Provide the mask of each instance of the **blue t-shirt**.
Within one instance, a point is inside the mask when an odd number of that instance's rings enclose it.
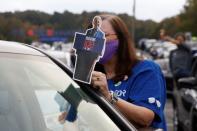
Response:
[[[132,103],[136,105],[145,107],[151,110],[155,113],[155,117],[151,125],[151,127],[156,128],[156,129],[160,128],[166,131],[166,126],[164,114],[164,109],[166,98],[166,86],[164,77],[158,65],[151,61],[145,60],[143,60],[136,64],[132,70],[131,75],[127,80],[124,80],[115,84],[114,84],[113,80],[108,80],[108,84],[109,90],[114,92],[122,99]]]

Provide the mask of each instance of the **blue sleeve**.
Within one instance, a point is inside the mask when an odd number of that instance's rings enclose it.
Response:
[[[145,107],[153,111],[156,115],[155,120],[160,121],[162,121],[161,120],[163,116],[163,111],[165,103],[165,97],[166,99],[165,92],[165,81],[162,74],[156,69],[148,69],[141,72],[137,75],[136,76],[136,80],[135,78],[132,88],[134,89],[131,89],[129,95],[129,99],[132,103],[136,105]]]

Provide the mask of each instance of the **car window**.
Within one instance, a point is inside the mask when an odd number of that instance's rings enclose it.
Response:
[[[16,131],[71,131],[91,131],[112,130],[114,131],[119,130],[118,128],[111,120],[101,109],[98,105],[93,102],[79,87],[72,79],[49,59],[45,57],[33,56],[28,55],[10,54],[0,54],[0,130],[7,131],[15,130]],[[64,112],[66,112],[65,121],[64,123],[58,120],[59,116]],[[71,119],[75,115],[75,119],[71,120]],[[70,112],[74,112],[74,115]]]

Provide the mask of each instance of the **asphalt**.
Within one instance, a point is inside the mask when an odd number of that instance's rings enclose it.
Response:
[[[167,102],[166,103],[164,113],[165,111],[165,116],[167,124],[167,127],[168,131],[174,131],[173,124],[173,111],[172,100],[171,99],[167,99]]]

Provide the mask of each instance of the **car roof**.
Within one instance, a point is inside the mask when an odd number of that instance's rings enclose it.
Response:
[[[0,40],[0,53],[12,53],[21,54],[32,55],[41,56],[45,56],[45,55],[38,51],[34,49],[24,45],[23,43],[15,42],[8,41],[4,41]]]

